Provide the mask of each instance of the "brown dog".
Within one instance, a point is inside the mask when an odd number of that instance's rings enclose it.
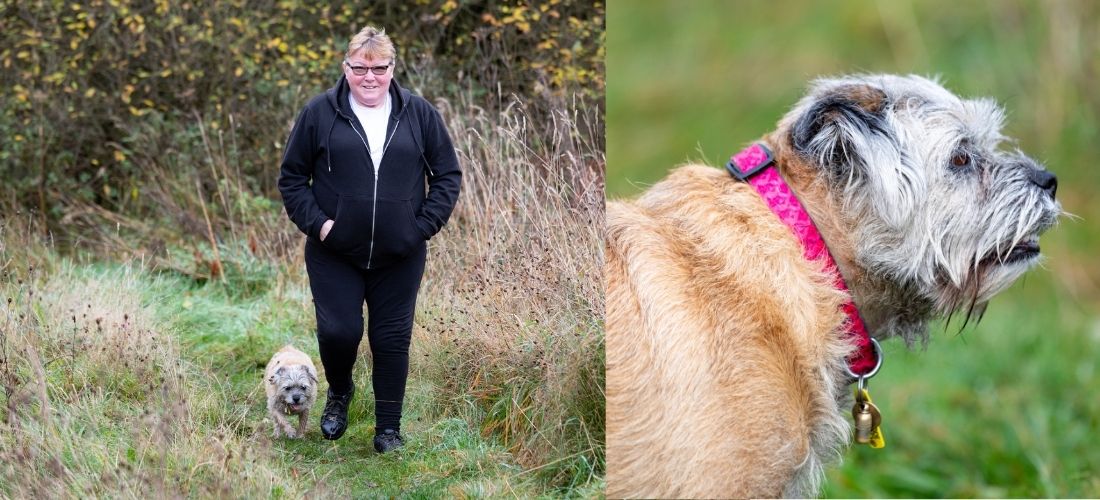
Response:
[[[676,170],[634,202],[610,202],[607,207],[607,460],[609,497],[763,497],[815,495],[826,463],[837,458],[849,435],[847,357],[855,346],[844,330],[845,315],[838,309],[847,294],[836,290],[821,261],[806,261],[799,241],[752,188],[719,169],[689,165]],[[988,100],[962,100],[924,78],[881,75],[821,80],[763,141],[773,152],[779,171],[808,211],[832,253],[874,338],[898,334],[908,341],[925,339],[928,319],[960,310],[976,312],[1038,260],[1038,235],[1054,224],[1061,208],[1054,199],[1055,178],[1021,153],[999,151],[1001,111]]]

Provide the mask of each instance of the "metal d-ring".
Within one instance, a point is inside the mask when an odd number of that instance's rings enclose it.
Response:
[[[845,365],[845,369],[850,376],[858,381],[858,389],[863,390],[866,384],[866,381],[876,375],[883,363],[884,358],[882,349],[878,341],[874,338],[870,338],[877,359],[874,368],[866,374],[860,375],[853,372],[849,366]]]

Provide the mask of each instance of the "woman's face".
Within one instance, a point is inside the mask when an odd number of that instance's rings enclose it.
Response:
[[[392,61],[388,58],[372,59],[367,59],[360,52],[346,59],[344,66],[344,73],[349,83],[351,95],[358,103],[368,107],[376,107],[384,103],[389,88],[393,73]],[[375,73],[376,70],[384,73],[380,75]],[[362,75],[356,74],[357,72],[366,73]]]

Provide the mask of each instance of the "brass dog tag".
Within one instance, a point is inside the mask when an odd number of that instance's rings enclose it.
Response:
[[[855,442],[861,444],[869,444],[873,421],[873,417],[866,403],[862,402],[857,402],[852,410],[855,426]]]
[[[855,423],[855,442],[861,444],[870,444],[874,432],[879,426],[881,422],[881,414],[875,405],[868,401],[857,401],[852,411],[853,416]]]

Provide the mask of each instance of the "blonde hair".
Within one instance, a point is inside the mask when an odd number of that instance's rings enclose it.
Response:
[[[379,59],[388,58],[392,64],[395,59],[395,48],[391,40],[385,33],[384,29],[380,30],[371,26],[366,26],[359,31],[349,42],[347,51],[344,57],[350,59],[355,53],[363,52],[363,56],[368,59]]]

